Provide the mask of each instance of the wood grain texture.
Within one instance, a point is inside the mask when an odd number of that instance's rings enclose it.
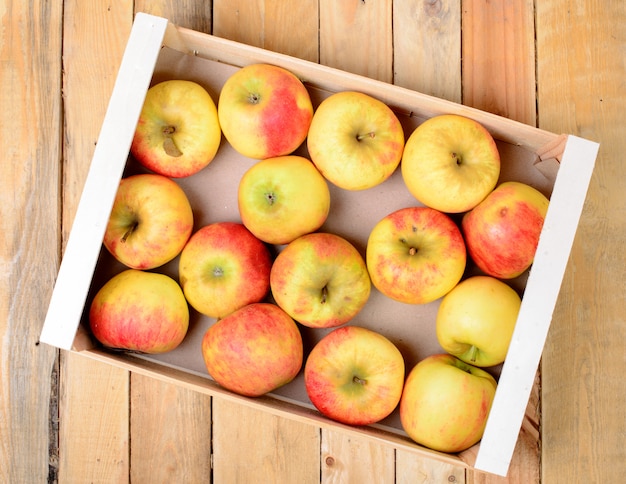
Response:
[[[461,97],[461,4],[455,0],[409,0],[393,4],[393,52],[394,62],[393,83],[419,92],[460,103]]]
[[[394,482],[395,478],[395,452],[393,447],[375,443],[364,439],[355,438],[333,430],[323,430],[321,450],[322,475],[321,483],[326,484],[360,484],[364,483],[379,484]]]
[[[395,484],[418,484],[441,483],[465,484],[466,480],[466,471],[465,467],[453,465],[449,463],[428,458],[424,458],[413,453],[401,450],[396,450],[396,473]]]
[[[61,356],[59,431],[59,482],[72,483],[95,482],[110,482],[123,483],[128,482],[130,458],[129,423],[129,371],[108,365],[83,357],[79,353],[63,352]]]
[[[470,106],[535,126],[536,122],[535,70],[534,29],[534,15],[533,0],[504,0],[500,1],[480,0],[467,0],[462,3],[462,13],[463,103]]]
[[[132,23],[132,2],[84,2],[76,0],[64,2],[63,84],[65,115],[63,173],[63,240],[67,239],[82,190],[84,182]],[[59,482],[127,482],[129,474],[129,372],[65,352],[61,358],[59,448]]]
[[[43,482],[56,474],[56,438],[55,432],[56,405],[50,415],[48,406],[56,399],[53,374],[56,370],[57,351],[50,347],[37,344],[59,261],[60,247],[59,222],[60,131],[62,123],[60,84],[62,29],[62,4],[41,1],[10,2],[0,4],[0,98],[4,119],[0,124],[0,141],[2,174],[0,181],[0,314],[0,482]],[[49,461],[49,444],[53,455]]]
[[[540,0],[537,4],[537,37],[539,126],[557,132],[570,132],[600,142],[600,151],[543,356],[542,371],[542,472],[543,482],[620,482],[626,473],[623,444],[626,433],[626,407],[623,403],[626,387],[624,372],[626,365],[626,260],[622,252],[626,241],[626,205],[623,158],[626,145],[624,134],[626,51],[626,3],[619,1],[591,1],[583,2]]]
[[[320,0],[319,29],[320,63],[332,67],[337,67],[349,72],[388,82],[393,81],[393,50],[392,3],[357,0],[346,0],[339,2],[332,0]]]
[[[130,456],[130,482],[171,483],[178,482],[201,483],[211,481],[211,398],[207,395],[192,391],[176,385],[133,373],[131,377],[130,421],[130,441],[132,445]]]
[[[311,483],[320,482],[320,432],[318,428],[306,423],[284,419],[243,405],[231,403],[216,397],[213,401],[213,414],[214,418],[213,431],[213,479],[215,484],[229,484],[254,482],[273,483]]]
[[[300,0],[296,2],[284,2],[265,0],[214,0],[213,4],[214,12],[214,35],[234,40],[311,61],[318,62],[319,54],[317,37],[318,27],[318,2],[314,0]]]

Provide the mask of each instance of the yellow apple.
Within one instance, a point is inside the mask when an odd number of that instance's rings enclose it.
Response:
[[[532,264],[549,204],[549,199],[536,189],[524,183],[509,181],[501,184],[482,201],[479,205],[463,216],[462,227],[469,255],[479,268],[486,274],[502,279],[512,279],[522,274]]]
[[[489,132],[478,122],[469,118],[453,114],[446,114],[433,117],[419,125],[407,139],[401,162],[401,170],[404,182],[413,196],[423,204],[447,213],[460,213],[470,210],[486,197],[495,187],[500,175],[500,157],[495,141]]]
[[[208,373],[220,385],[238,394],[252,397],[259,396],[274,390],[292,381],[301,369],[303,361],[303,343],[299,329],[294,321],[276,305],[267,303],[253,303],[231,313],[208,328],[202,339],[201,350]]]
[[[192,307],[199,312],[212,318],[221,318],[246,305],[262,301],[269,292],[269,279],[272,260],[268,247],[240,223],[232,222],[215,222],[199,229],[192,235],[180,254],[179,265],[179,277],[185,296]]]
[[[181,289],[177,282],[167,275],[131,269],[127,269],[111,278],[99,289],[91,303],[89,313],[89,324],[94,337],[106,347],[152,354],[162,353],[173,350],[182,342],[187,333],[189,322],[189,309]]]
[[[236,151],[245,156],[255,159],[262,159],[291,154],[303,143],[307,135],[313,113],[313,106],[308,92],[301,80],[288,70],[271,64],[258,63],[245,66],[234,73],[227,79],[220,92],[218,103],[218,116],[224,136]]]
[[[156,173],[170,177],[185,177],[196,173],[205,167],[214,159],[221,141],[221,130],[217,113],[217,108],[210,94],[198,83],[185,80],[168,80],[154,85],[148,90],[138,122],[131,148],[132,155],[141,164]]]
[[[305,388],[308,396],[313,404],[323,415],[340,422],[353,425],[368,425],[379,421],[391,414],[400,401],[405,375],[405,366],[402,354],[392,342],[380,333],[358,326],[345,326],[333,330],[322,338],[313,348],[306,361],[304,372]]]
[[[400,209],[384,217],[374,226],[367,241],[366,258],[367,267],[373,284],[381,293],[397,301],[409,304],[426,304],[446,295],[460,280],[466,267],[466,249],[460,230],[449,216],[433,208],[417,206]]]
[[[326,221],[330,207],[330,191],[325,179],[308,159],[300,156],[287,155],[262,160],[253,165],[241,178],[238,189],[238,207],[242,222],[256,237],[270,244],[287,244],[302,235],[315,231]]]
[[[271,269],[270,278],[271,291],[276,303],[294,319],[306,327],[327,328],[343,325],[359,313],[369,298],[371,287],[370,280],[364,260],[356,248],[345,239],[335,234],[317,232],[301,236],[290,243],[278,254]]]
[[[502,281],[493,277],[480,275],[471,277],[462,281],[443,297],[436,316],[436,336],[443,350],[470,364],[481,367],[490,367],[502,363],[505,359],[517,319],[522,299],[514,289]]]
[[[189,238],[193,229],[193,212],[186,194],[176,182],[164,176],[156,174],[138,174],[121,179],[105,232],[103,242],[108,251],[120,262],[131,268],[144,270],[156,268],[172,260],[179,254]]]
[[[366,94],[353,91],[344,91],[333,94],[324,100],[315,110],[307,138],[307,147],[312,160],[324,176],[336,186],[349,190],[361,190],[373,187],[388,179],[400,163],[405,140],[403,128],[394,112],[383,102]]]
[[[496,380],[488,372],[467,364],[450,354],[438,354],[426,358],[417,363],[410,372],[405,382],[399,408],[401,424],[409,437],[419,444],[441,452],[454,453],[462,451],[472,446],[482,438],[497,386]]]

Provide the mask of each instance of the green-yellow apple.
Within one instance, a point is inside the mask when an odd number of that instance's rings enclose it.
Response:
[[[502,363],[505,359],[517,319],[522,299],[515,290],[503,281],[490,276],[478,275],[463,280],[443,297],[436,316],[436,335],[442,349],[469,364],[481,367],[490,367]]]
[[[289,243],[276,257],[270,273],[271,292],[277,304],[293,318],[304,326],[316,328],[328,328],[342,325],[358,314],[368,300],[371,289],[371,283],[363,257],[351,243],[339,236],[331,233],[316,232],[302,236]]]
[[[549,199],[536,189],[524,183],[509,181],[499,185],[476,207],[463,216],[462,227],[469,255],[479,268],[488,275],[503,279],[515,278],[529,268],[533,261],[549,203]]]
[[[345,326],[333,330],[322,338],[313,348],[306,360],[304,372],[305,389],[312,403],[323,415],[340,422],[353,425],[368,425],[379,421],[388,416],[397,406],[401,397],[405,374],[405,366],[402,354],[392,342],[380,333],[358,326]]]
[[[466,267],[466,248],[459,228],[448,215],[429,207],[416,206],[403,208],[389,214],[381,219],[371,231],[367,242],[366,261],[372,283],[381,293],[395,300],[409,304],[426,304],[446,295],[460,280]]]
[[[312,160],[324,176],[336,186],[349,190],[361,190],[373,187],[388,179],[398,166],[401,159],[405,141],[403,128],[396,115],[385,103],[364,93],[353,91],[341,91],[333,94],[320,103],[315,111],[308,134],[307,147]]]
[[[282,310],[276,305],[268,303],[253,303],[237,310],[209,327],[203,336],[201,350],[208,373],[220,385],[238,394],[254,397],[270,392],[292,381],[301,369],[303,361],[303,344],[300,331],[295,322]]]
[[[291,154],[303,143],[306,138],[313,114],[313,108],[309,93],[300,79],[291,72],[278,66],[262,63],[244,66],[227,79],[220,92],[218,103],[218,114],[221,127],[225,137],[234,149],[244,156],[255,159],[262,159]]]
[[[160,82],[150,88],[147,92],[131,146],[131,154],[139,163],[156,173],[171,177],[186,177],[196,173],[205,167],[214,159],[221,141],[221,131],[215,103],[209,93],[200,85],[191,81],[177,79]]]
[[[198,312],[213,318],[222,318],[243,306],[263,300],[269,292],[269,281],[272,259],[269,248],[257,238],[241,223],[224,221],[212,223],[201,228],[192,235],[180,254],[179,263],[179,280],[189,304]]]
[[[309,159],[300,156],[287,155],[260,160],[244,173],[238,188],[238,207],[242,223],[259,239],[271,244],[287,244],[302,235],[315,231],[326,221],[330,207],[330,192],[326,181]]]
[[[103,242],[108,251],[120,262],[131,268],[146,270],[159,267],[175,258],[180,252],[189,238],[193,229],[193,213],[188,197],[182,188],[174,181],[164,176],[156,174],[138,174],[121,179],[105,232]]]
[[[89,313],[89,324],[94,337],[106,347],[151,354],[158,354],[173,350],[182,342],[187,333],[189,322],[189,309],[181,288],[175,280],[164,274],[143,271],[132,269],[127,269],[109,279],[98,291],[91,302]]]
[[[445,114],[432,117],[418,126],[407,139],[401,162],[401,170],[404,182],[413,196],[423,204],[447,213],[460,213],[470,210],[486,197],[496,186],[500,173],[500,157],[495,141],[489,132],[478,122],[469,118],[453,114]]]
[[[399,408],[401,424],[406,433],[418,444],[441,452],[454,453],[462,451],[477,443],[482,437],[497,385],[495,378],[484,370],[468,364],[449,354],[440,354],[427,357],[416,364],[410,372],[405,382]]]

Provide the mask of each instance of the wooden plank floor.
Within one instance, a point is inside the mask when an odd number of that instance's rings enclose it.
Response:
[[[626,300],[626,195],[624,172],[626,92],[626,3],[620,0],[401,0],[300,0],[296,2],[261,0],[62,0],[1,1],[0,6],[0,104],[4,117],[0,124],[0,292],[0,483],[124,483],[226,483],[249,482],[304,483],[412,483],[423,482],[492,483],[590,483],[621,482],[626,472],[623,443],[626,432]],[[359,440],[299,422],[293,422],[112,367],[37,342],[62,253],[133,18],[138,10],[164,16],[180,25],[372,77],[459,102],[559,133],[574,133],[601,143],[600,154],[543,358],[540,376],[541,448],[519,444],[509,478],[496,478],[439,462],[418,459],[384,445]]]

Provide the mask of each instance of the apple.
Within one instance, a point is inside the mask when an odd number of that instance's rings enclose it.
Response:
[[[164,176],[156,174],[137,174],[121,179],[106,228],[103,240],[104,246],[117,260],[130,268],[146,270],[161,266],[175,258],[181,251],[189,238],[193,229],[193,212],[187,195],[176,182]]]
[[[158,174],[175,178],[186,177],[196,173],[205,167],[214,159],[221,141],[221,130],[217,113],[217,108],[210,94],[199,84],[186,80],[167,80],[159,83],[148,89],[131,146],[131,154],[140,164]]]
[[[341,91],[328,96],[315,110],[307,138],[307,147],[312,160],[326,179],[341,188],[349,190],[361,190],[373,187],[388,179],[398,166],[401,159],[405,141],[403,127],[394,112],[383,102],[366,94],[353,91]]]
[[[401,425],[410,438],[419,444],[437,451],[452,453],[463,451],[478,442],[482,437],[497,385],[493,376],[484,370],[467,364],[450,354],[438,354],[427,357],[416,364],[410,371],[405,383],[399,407]]]
[[[479,205],[463,216],[462,227],[469,255],[479,268],[486,274],[502,279],[512,279],[522,274],[532,264],[549,204],[549,199],[536,189],[527,184],[515,181],[500,183]]]
[[[426,304],[446,295],[460,280],[466,267],[466,250],[460,229],[448,215],[429,207],[416,206],[403,208],[393,212],[382,218],[371,231],[367,241],[366,258],[367,267],[373,284],[381,293],[399,302],[410,304]]]
[[[397,406],[401,397],[405,374],[405,366],[402,354],[392,342],[380,333],[358,326],[345,326],[333,330],[322,338],[313,348],[306,360],[304,372],[305,389],[312,403],[323,415],[340,422],[353,425],[368,425],[379,421],[388,416]]]
[[[361,310],[369,298],[371,287],[370,279],[363,258],[357,249],[345,239],[335,234],[320,232],[302,235],[290,243],[278,254],[271,269],[270,278],[271,292],[276,303],[294,319],[305,326],[315,328],[327,328],[339,326],[349,321]]]
[[[183,340],[189,327],[189,309],[181,289],[175,280],[164,274],[142,271],[134,269],[126,269],[108,280],[95,294],[89,309],[89,324],[94,337],[106,347],[150,354],[157,354],[174,350]]]
[[[224,136],[236,151],[249,158],[262,159],[290,154],[300,146],[306,138],[313,114],[313,106],[308,92],[301,80],[288,70],[271,64],[259,63],[242,67],[228,78],[221,89],[218,104],[218,116]]]
[[[442,349],[469,364],[480,367],[490,367],[502,363],[505,359],[519,313],[521,298],[515,290],[504,282],[491,276],[478,275],[463,280],[443,297],[436,316],[436,335]]]
[[[246,171],[240,181],[238,189],[238,208],[242,222],[256,237],[270,244],[287,244],[302,235],[315,231],[326,221],[330,207],[330,192],[326,181],[309,159],[300,156],[286,155],[259,161]]]
[[[301,369],[303,361],[303,343],[299,329],[294,321],[276,305],[268,303],[254,303],[245,306],[231,313],[208,328],[203,337],[201,344],[202,355],[209,375],[224,388],[244,396],[259,396],[274,390],[292,381]]]
[[[269,292],[270,271],[272,263],[272,258],[268,247],[256,237],[241,223],[224,221],[212,223],[201,228],[192,235],[180,254],[179,263],[179,280],[188,303],[197,311],[212,318],[222,318],[243,306],[263,300]]]
[[[478,122],[466,117],[454,114],[445,114],[432,117],[418,126],[407,139],[402,158],[401,171],[404,182],[411,194],[419,201],[425,205],[447,213],[461,213],[470,210],[486,197],[496,186],[500,173],[500,158],[497,146],[491,134]]]

